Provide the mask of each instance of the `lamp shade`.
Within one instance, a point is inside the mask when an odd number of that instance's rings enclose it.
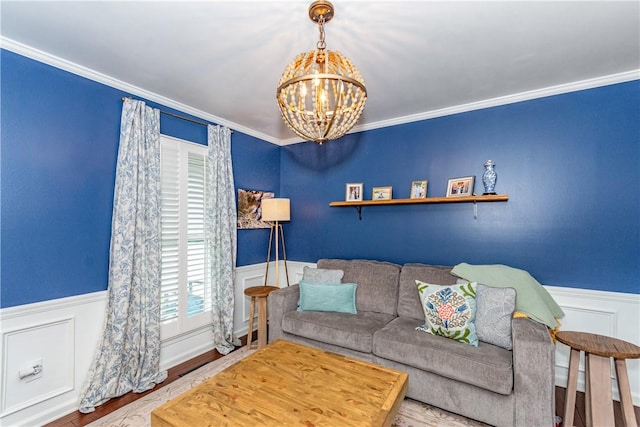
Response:
[[[267,199],[263,199],[261,203],[262,211],[262,221],[290,221],[290,199],[284,198],[269,198]]]

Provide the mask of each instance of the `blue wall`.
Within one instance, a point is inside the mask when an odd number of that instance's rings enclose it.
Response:
[[[1,49],[0,56],[2,85],[1,108],[1,201],[0,308],[104,290],[107,286],[112,204],[122,103],[121,99],[126,93]],[[280,147],[235,131],[232,137],[232,152],[236,185],[240,188],[256,188],[275,189],[279,187]],[[263,262],[268,236],[263,229],[249,234],[239,233],[238,265]],[[206,127],[161,115],[161,133],[200,143],[206,143]]]
[[[525,269],[544,284],[635,293],[640,293],[640,193],[638,189],[640,158],[640,81],[625,83],[350,135],[321,146],[309,143],[282,147],[281,194],[292,199],[292,218],[287,227],[289,259],[312,261],[322,257],[362,258],[387,260],[399,263],[418,262],[451,265],[461,262],[489,264],[497,263]],[[411,180],[428,179],[428,196],[444,196],[448,178],[473,175],[477,177],[475,192],[481,195],[483,164],[488,159],[495,160],[498,177],[496,192],[510,195],[507,203],[478,203],[478,218],[474,220],[472,204],[453,204],[364,207],[362,222],[353,208],[330,208],[328,202],[344,200],[346,182],[363,182],[365,199],[371,199],[371,187],[392,185],[394,198],[408,198]]]
[[[544,284],[640,293],[640,192],[637,187],[640,167],[640,81],[611,86],[355,134],[320,146],[308,142],[282,148],[239,132],[233,133],[232,144],[236,188],[273,190],[292,199],[292,221],[286,225],[288,259],[312,262],[322,257],[369,258],[399,262],[458,263],[503,263],[528,270]],[[1,107],[0,308],[98,291],[106,289],[114,179],[123,92],[0,49],[2,85]],[[408,197],[411,180],[429,179],[429,196],[444,196],[447,178],[471,175],[481,176],[486,159],[495,160],[498,177],[497,191],[511,196],[507,203],[478,204],[478,218],[474,220],[472,204],[364,207],[362,222],[353,208],[329,208],[329,201],[343,200],[345,182],[364,182],[366,199],[374,186],[393,185],[395,199]],[[238,230],[238,266],[264,262],[268,230]],[[201,143],[206,141],[205,128],[162,115],[161,130],[166,134]],[[478,181],[475,192],[483,192]]]

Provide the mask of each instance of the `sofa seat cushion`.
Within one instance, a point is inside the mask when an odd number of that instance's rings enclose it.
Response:
[[[371,353],[373,348],[373,334],[393,319],[391,315],[373,312],[360,311],[356,314],[319,312],[309,311],[292,311],[284,314],[282,322],[282,328],[284,332],[325,343],[343,347],[360,352]]]
[[[452,340],[418,331],[414,328],[422,324],[422,319],[406,318],[400,317],[395,319],[374,334],[373,353],[377,356],[400,363],[404,364],[505,395],[511,394],[513,389],[513,369],[512,352],[496,346],[482,342],[476,347],[462,344]]]

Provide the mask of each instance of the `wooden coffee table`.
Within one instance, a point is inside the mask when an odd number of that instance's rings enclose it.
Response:
[[[152,411],[151,422],[152,427],[236,426],[276,426],[291,425],[314,426],[390,426],[406,394],[408,383],[408,375],[402,372],[328,352],[282,340],[277,340],[183,394]]]

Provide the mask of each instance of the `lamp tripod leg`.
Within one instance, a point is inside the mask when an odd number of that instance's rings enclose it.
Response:
[[[281,226],[276,220],[275,225],[275,232],[276,236],[275,245],[275,286],[279,288],[279,256],[278,249],[279,251],[278,244],[278,229],[282,227]]]
[[[287,261],[285,243],[284,237],[283,230],[282,226],[280,224],[280,232],[282,244],[282,248],[283,256],[285,271],[287,286],[290,286],[288,272]]]
[[[269,268],[271,249],[274,231],[274,225],[271,226],[270,234],[268,250],[266,265],[266,269],[264,279],[264,286],[267,286]]]

